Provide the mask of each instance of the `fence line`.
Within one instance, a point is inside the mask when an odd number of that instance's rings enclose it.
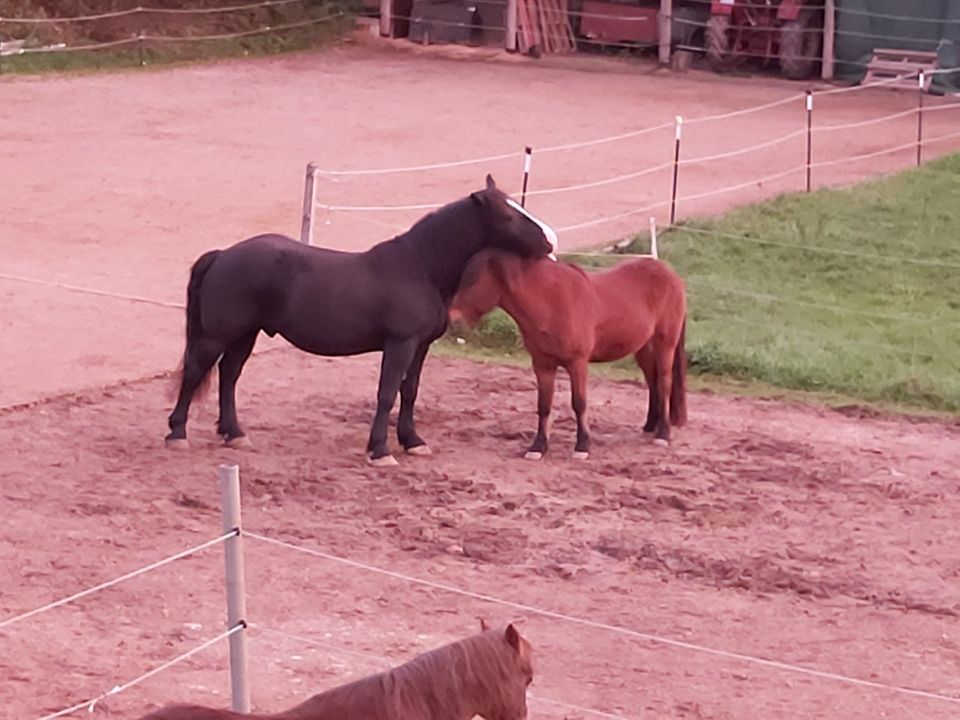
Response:
[[[44,716],[39,720],[53,720],[86,708],[92,713],[97,703],[111,696],[127,690],[183,661],[244,629],[245,624],[237,624],[231,628],[168,661],[121,685],[116,685],[112,688],[89,700]]]
[[[941,319],[934,321],[929,318],[910,315],[894,315],[858,310],[841,306],[828,305],[807,301],[784,298],[774,295],[738,289],[715,284],[707,281],[689,277],[686,282],[693,285],[699,285],[712,288],[719,291],[765,301],[785,304],[789,304],[843,314],[853,315],[886,321],[905,322],[934,326],[942,324],[947,324],[960,326],[960,321]]]
[[[168,564],[220,543],[239,534],[235,530],[220,536],[115,578],[74,594],[18,615],[0,621],[0,630],[29,618],[83,598],[116,585],[133,578],[164,566]]]
[[[714,196],[768,182],[783,178],[800,172],[806,169],[806,165],[801,165],[788,170],[755,179],[734,185],[728,186],[714,190],[679,197],[676,201],[681,202],[701,199]]]
[[[915,140],[908,143],[867,153],[859,154],[836,159],[818,162],[814,167],[828,167],[872,158],[916,148],[918,143]]]
[[[670,206],[670,201],[667,200],[637,208],[610,216],[603,217],[592,220],[555,228],[557,232],[572,231],[607,223],[652,210]]]
[[[352,650],[335,644],[289,633],[255,623],[248,623],[248,627],[266,634],[281,637],[308,645],[322,648],[340,654],[355,656],[388,669],[395,666],[396,662],[385,657],[369,653]],[[537,695],[528,691],[528,698],[537,702],[548,704],[591,715],[616,720],[629,720],[623,716],[608,713],[591,708],[576,705]]]
[[[508,607],[528,613],[563,621],[595,629],[607,631],[654,643],[728,659],[746,662],[772,668],[850,684],[895,692],[958,704],[960,699],[938,693],[862,679],[738,652],[734,652],[642,632],[610,624],[569,615],[477,592],[404,574],[280,540],[245,530],[245,537],[317,557],[351,567],[398,580]]]
[[[932,267],[939,267],[960,269],[960,263],[954,263],[937,260],[920,259],[907,256],[894,256],[875,253],[867,253],[823,246],[806,245],[790,243],[704,229],[682,225],[675,225],[662,228],[662,232],[672,231],[694,233],[759,244],[811,252],[833,254],[871,259],[894,263],[904,263]],[[617,254],[607,253],[607,255],[616,256]]]
[[[483,164],[512,158],[519,159],[524,155],[521,151],[516,151],[483,157],[454,161],[429,164],[378,169],[362,170],[336,170],[316,169],[315,173],[319,175],[336,176],[358,176],[426,171],[459,167],[477,164]]]
[[[285,31],[314,25],[345,16],[341,11],[320,17],[294,23],[263,27],[251,30],[238,32],[198,36],[166,36],[144,35],[138,36],[137,41],[186,42],[242,38],[269,32]]]
[[[168,8],[149,6],[140,6],[126,10],[116,11],[96,14],[49,18],[29,18],[0,16],[0,22],[8,22],[22,24],[50,24],[88,21],[113,18],[146,13],[175,14],[209,14],[230,12],[293,4],[298,3],[305,4],[307,0],[265,0],[260,2],[241,5],[206,8]]]
[[[126,300],[134,302],[170,308],[185,309],[184,303],[175,303],[148,298],[140,296],[109,292],[93,288],[22,276],[0,273],[0,280],[4,280],[60,289],[81,293]]]
[[[806,129],[800,129],[774,139],[736,150],[712,155],[708,155],[678,160],[678,165],[683,166],[698,163],[702,163],[739,156],[777,145],[806,134]]]
[[[522,158],[523,154],[520,150],[477,158],[454,161],[390,168],[354,170],[339,170],[317,169],[317,174],[333,176],[371,175],[426,171],[486,163],[511,158]],[[536,148],[537,155],[569,150],[578,149],[630,139],[656,132],[675,128],[675,123],[671,121],[636,130],[589,140]],[[807,94],[799,93],[779,100],[724,113],[698,117],[684,118],[684,125],[688,126],[700,123],[724,120],[805,100]],[[900,79],[894,78],[854,86],[813,91],[814,97],[858,91],[888,85]],[[737,151],[741,154],[765,145],[761,144]],[[918,72],[906,77],[918,77]],[[924,108],[925,113],[931,108]]]
[[[553,188],[548,188],[528,191],[527,196],[537,196],[562,193],[600,187],[641,177],[668,169],[672,167],[673,163],[665,163],[659,165],[650,167],[640,171],[612,177],[600,180],[573,185]]]
[[[873,118],[867,120],[855,122],[839,124],[815,126],[812,130],[814,132],[824,132],[853,129],[867,126],[907,116],[916,116],[918,111],[915,107],[906,110],[879,117]]]

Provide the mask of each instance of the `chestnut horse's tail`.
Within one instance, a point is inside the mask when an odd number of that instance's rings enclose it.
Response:
[[[686,318],[684,318],[678,342],[674,352],[672,387],[670,401],[670,423],[675,426],[682,426],[687,422],[686,389],[687,359],[685,348],[685,332]]]
[[[214,261],[222,250],[211,250],[200,256],[192,266],[187,288],[186,319],[186,344],[183,358],[175,376],[175,384],[179,387],[184,365],[188,360],[191,351],[195,343],[203,333],[203,329],[199,295],[203,280]],[[209,373],[197,392],[201,395],[205,392],[209,384]]]

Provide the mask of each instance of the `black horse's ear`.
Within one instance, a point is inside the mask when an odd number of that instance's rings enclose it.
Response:
[[[486,189],[489,190],[496,189],[496,184],[491,174],[487,174],[486,179]]]
[[[481,191],[477,191],[470,194],[470,199],[475,203],[482,206],[484,203],[484,197]]]

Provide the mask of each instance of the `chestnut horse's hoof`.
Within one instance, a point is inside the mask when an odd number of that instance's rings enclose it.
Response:
[[[432,451],[428,445],[424,444],[404,449],[406,453],[413,456],[427,456],[432,455]]]
[[[252,448],[252,443],[248,437],[244,435],[230,438],[224,440],[224,445],[229,448],[234,449]]]
[[[185,450],[189,449],[189,442],[187,438],[179,438],[167,437],[165,440],[165,447],[169,450]]]
[[[543,457],[543,453],[538,451],[529,451],[525,453],[524,458],[528,460],[540,461]]]
[[[575,460],[584,460],[588,459],[589,455],[589,451],[575,451],[571,457]]]
[[[377,458],[374,458],[368,455],[367,458],[367,463],[372,466],[377,467],[393,467],[399,465],[398,461],[393,456],[388,454]]]
[[[669,447],[669,440],[662,438],[655,438],[653,441],[653,445],[661,447]]]

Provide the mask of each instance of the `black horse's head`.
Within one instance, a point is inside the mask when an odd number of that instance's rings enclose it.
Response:
[[[498,248],[525,257],[551,257],[554,261],[558,243],[556,232],[548,225],[528,212],[515,201],[497,187],[491,175],[487,175],[485,190],[472,193],[470,198],[479,205],[484,216],[486,231],[486,246]]]

